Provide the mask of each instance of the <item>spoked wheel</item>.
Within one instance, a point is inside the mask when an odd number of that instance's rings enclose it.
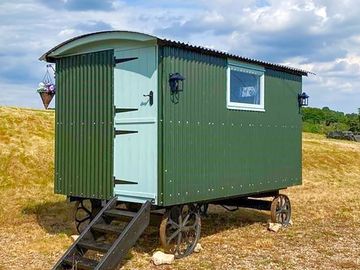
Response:
[[[171,208],[166,210],[160,225],[160,240],[162,245],[166,251],[174,254],[176,258],[181,258],[190,255],[193,251],[200,237],[201,229],[201,220],[198,208],[197,208],[192,204],[186,205],[174,206]]]
[[[76,201],[74,207],[74,218],[76,229],[79,234],[83,233],[82,232],[88,225],[96,215],[101,209],[101,201],[97,200],[83,199]]]
[[[277,196],[276,196],[272,202],[271,207],[271,221],[275,223],[279,223],[283,225],[283,226],[287,226],[289,224],[291,217],[291,206],[289,198],[285,195],[281,194]]]

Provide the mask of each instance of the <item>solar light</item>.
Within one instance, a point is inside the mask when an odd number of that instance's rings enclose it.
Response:
[[[300,107],[307,106],[308,106],[308,100],[309,96],[304,92],[300,94],[298,94],[298,103]]]

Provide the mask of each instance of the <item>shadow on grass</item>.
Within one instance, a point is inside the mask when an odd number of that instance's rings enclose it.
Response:
[[[228,212],[219,207],[210,207],[208,217],[202,217],[202,224],[201,237],[205,237],[211,235],[231,229],[245,227],[255,223],[266,223],[269,218],[269,214],[262,211],[250,210],[241,208],[237,211],[233,212]],[[69,236],[75,233],[75,229],[73,224],[73,205],[65,201],[60,201],[58,202],[51,202],[39,203],[26,207],[23,211],[23,213],[36,216],[38,224],[44,228],[49,234],[65,234]],[[149,254],[149,256],[156,250],[161,248],[159,238],[159,226],[149,226],[144,233],[138,240],[133,248],[136,253]],[[125,259],[121,262],[121,266],[133,257],[129,252]]]
[[[75,233],[74,221],[73,212],[73,204],[70,203],[64,200],[65,201],[36,203],[23,209],[23,213],[30,215],[35,215],[38,223],[44,230],[51,234],[65,234],[69,236]]]
[[[249,226],[256,223],[266,224],[270,217],[268,212],[241,208],[237,211],[231,212],[226,211],[222,207],[210,206],[208,217],[202,217],[201,237],[205,237],[228,230],[243,227]],[[133,249],[136,252],[149,254],[150,257],[154,251],[161,248],[159,237],[159,227],[149,226],[144,233],[139,239]],[[127,257],[122,261],[121,266],[123,266],[127,261],[131,259],[131,253],[129,253]]]

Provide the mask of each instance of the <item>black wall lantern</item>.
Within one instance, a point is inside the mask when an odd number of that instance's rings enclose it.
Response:
[[[298,94],[298,101],[299,107],[308,106],[308,100],[309,96],[304,92],[300,94]]]
[[[185,80],[185,78],[179,73],[170,73],[169,76],[169,83],[170,89],[172,93],[177,93],[181,91],[183,91],[182,84],[183,80]]]

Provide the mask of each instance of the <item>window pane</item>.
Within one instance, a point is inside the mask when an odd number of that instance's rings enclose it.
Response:
[[[253,104],[260,104],[260,76],[258,75],[243,72],[232,70],[230,70],[230,102],[242,103]]]

